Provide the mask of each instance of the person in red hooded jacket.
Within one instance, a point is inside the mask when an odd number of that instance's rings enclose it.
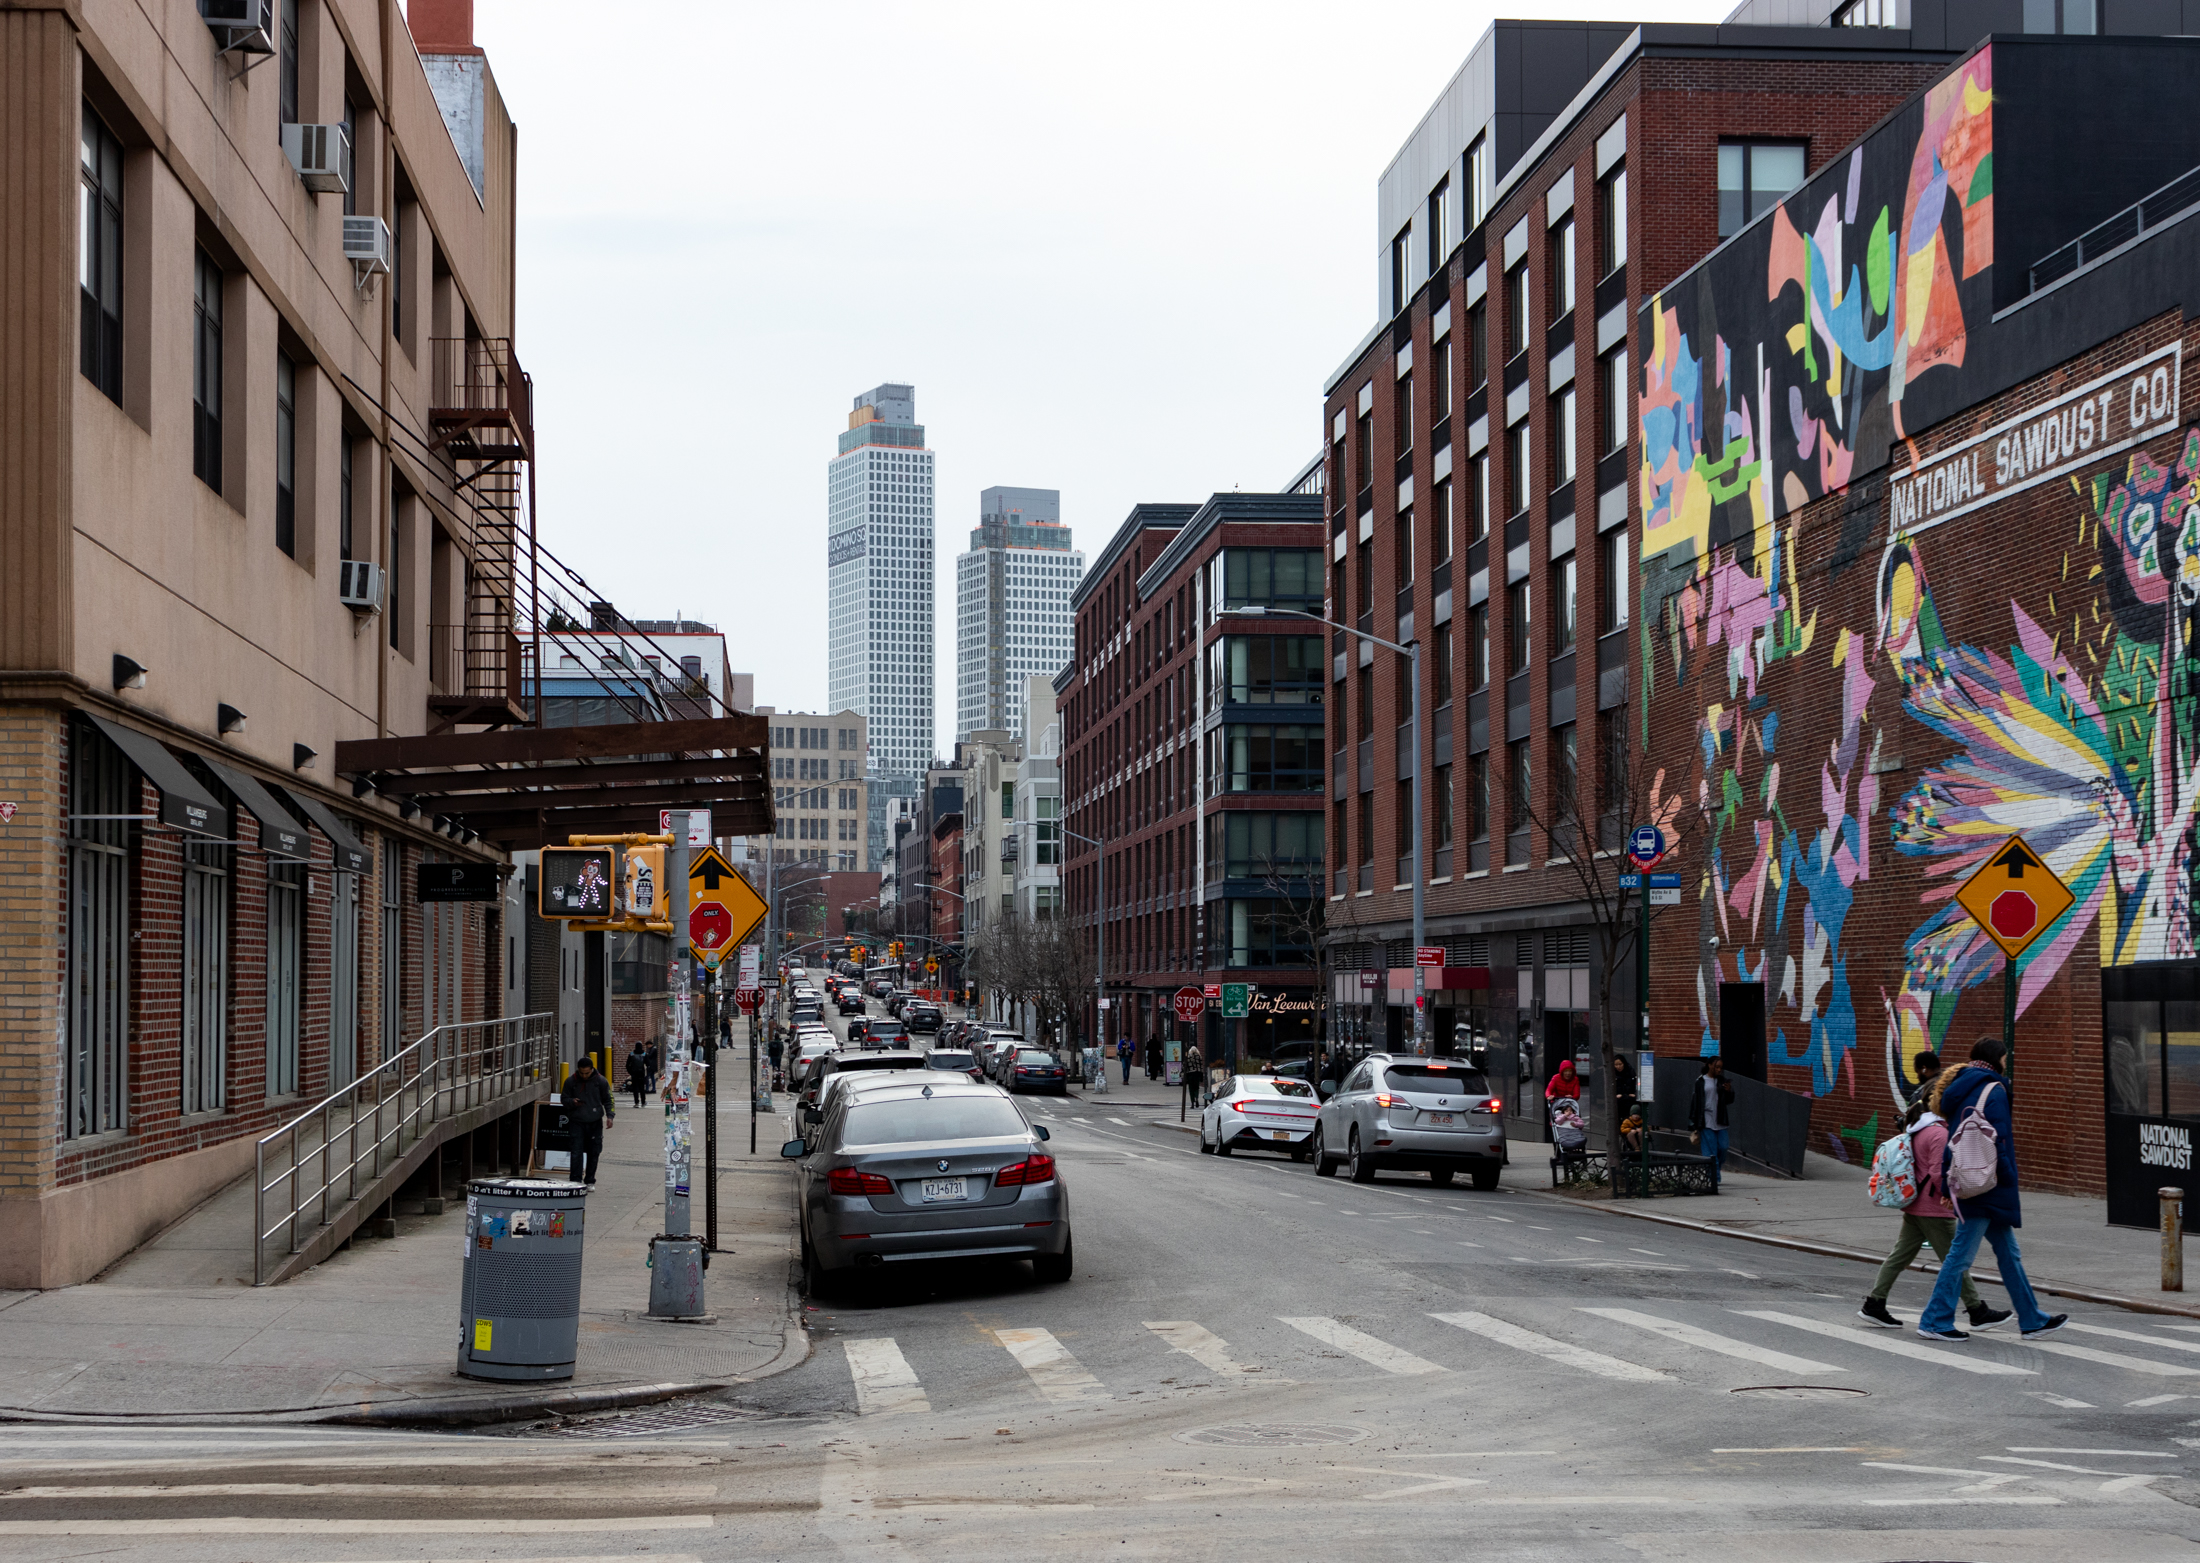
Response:
[[[1546,1087],[1546,1102],[1561,1097],[1569,1097],[1578,1101],[1581,1095],[1581,1082],[1577,1074],[1574,1062],[1570,1058],[1561,1062],[1558,1070]]]

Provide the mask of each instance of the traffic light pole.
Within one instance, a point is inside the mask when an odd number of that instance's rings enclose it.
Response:
[[[677,809],[670,814],[672,841],[667,853],[666,891],[673,909],[677,953],[671,963],[672,1007],[665,1100],[665,1189],[663,1233],[651,1241],[648,1317],[661,1319],[699,1319],[707,1316],[703,1280],[704,1244],[691,1234],[692,1112],[688,1094],[696,1087],[693,1010],[687,974],[689,957],[684,947],[689,896],[689,812]]]

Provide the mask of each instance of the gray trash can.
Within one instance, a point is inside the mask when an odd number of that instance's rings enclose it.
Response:
[[[462,1326],[457,1371],[464,1376],[501,1380],[552,1380],[572,1377],[576,1360],[586,1185],[561,1179],[491,1178],[468,1182],[462,1286]]]

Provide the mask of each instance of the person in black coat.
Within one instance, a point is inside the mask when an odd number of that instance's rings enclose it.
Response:
[[[1722,1058],[1713,1056],[1705,1060],[1702,1073],[1691,1089],[1689,1118],[1693,1143],[1698,1145],[1701,1153],[1711,1159],[1715,1190],[1722,1180],[1724,1159],[1728,1148],[1731,1106],[1735,1093],[1732,1083],[1725,1078]]]
[[[637,1109],[643,1105],[650,1079],[648,1049],[642,1045],[638,1045],[629,1050],[626,1062],[627,1086],[632,1094],[634,1105]]]
[[[615,1098],[607,1081],[595,1069],[592,1057],[583,1055],[566,1081],[560,1099],[566,1110],[572,1137],[572,1170],[582,1183],[593,1185],[596,1181],[606,1123],[615,1121]]]

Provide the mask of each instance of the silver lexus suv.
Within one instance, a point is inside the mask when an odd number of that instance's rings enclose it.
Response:
[[[1425,1170],[1437,1186],[1450,1185],[1456,1172],[1468,1171],[1477,1190],[1495,1190],[1507,1158],[1500,1100],[1492,1097],[1486,1076],[1463,1059],[1374,1054],[1362,1059],[1320,1107],[1310,1151],[1319,1176],[1334,1176],[1341,1162],[1355,1182],[1370,1182],[1379,1170]]]

